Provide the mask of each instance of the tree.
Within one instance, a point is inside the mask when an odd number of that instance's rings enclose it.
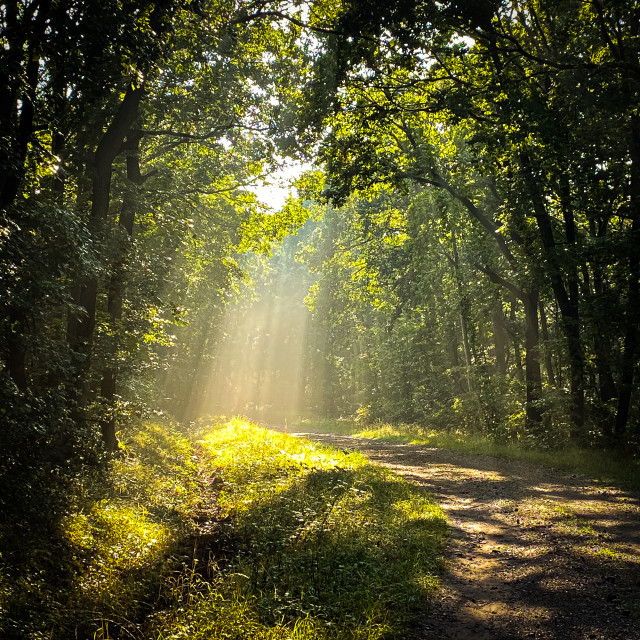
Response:
[[[10,3],[2,8],[3,103],[2,124],[6,133],[0,155],[3,222],[2,273],[13,280],[2,300],[2,376],[7,405],[18,406],[30,395],[48,402],[54,393],[61,418],[73,420],[86,435],[98,421],[107,447],[114,449],[120,391],[135,386],[134,378],[146,370],[147,345],[164,341],[165,320],[183,324],[195,274],[211,269],[223,289],[237,272],[229,257],[241,239],[240,229],[256,207],[255,199],[242,191],[292,138],[281,112],[305,63],[296,41],[298,31],[262,15],[267,6],[279,8],[280,3],[251,2],[239,7],[223,0],[200,3],[52,3],[35,1],[31,3]],[[186,257],[186,273],[164,267],[190,247],[199,247]],[[163,275],[177,284],[171,293],[164,292]],[[161,268],[150,274],[149,263]],[[55,335],[56,350],[49,348]]]
[[[570,369],[571,403],[575,437],[584,437],[585,350],[587,346],[580,308],[592,298],[580,292],[588,289],[595,260],[588,241],[590,220],[610,233],[633,234],[633,214],[619,227],[615,222],[627,205],[602,198],[602,173],[622,197],[635,183],[632,101],[637,97],[634,28],[638,7],[595,2],[581,3],[451,3],[439,6],[430,3],[348,4],[332,26],[349,32],[352,37],[334,41],[328,52],[336,70],[334,112],[327,117],[333,129],[326,153],[335,195],[380,181],[397,187],[402,180],[419,180],[445,190],[458,200],[495,241],[510,270],[518,274],[518,287],[530,319],[528,357],[535,356],[538,288],[551,286],[562,320]],[[625,309],[625,355],[618,365],[620,383],[631,375],[637,320],[629,306]],[[539,373],[537,362],[531,362],[529,416],[534,419]],[[635,296],[635,275],[616,283],[616,289],[630,299]],[[617,430],[621,431],[629,395],[619,395]],[[610,397],[612,384],[601,353],[601,382]],[[593,131],[603,131],[611,143],[605,149],[595,143]],[[584,189],[587,181],[602,208],[595,212]],[[486,275],[508,286],[503,274],[479,265]],[[605,260],[608,269],[620,260],[613,252]],[[628,267],[633,275],[636,258],[629,257]]]

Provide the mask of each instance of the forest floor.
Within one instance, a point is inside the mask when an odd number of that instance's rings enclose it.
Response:
[[[522,462],[449,450],[330,434],[294,433],[338,448],[361,451],[370,459],[424,487],[440,502],[452,529],[442,587],[429,614],[421,623],[413,639],[500,640],[525,638],[575,640],[640,640],[640,496],[578,476]]]

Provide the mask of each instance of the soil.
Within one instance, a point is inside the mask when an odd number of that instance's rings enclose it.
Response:
[[[574,640],[640,640],[640,496],[578,476],[517,461],[433,448],[328,434],[294,434],[345,449],[362,451],[371,461],[387,467],[428,490],[441,505],[451,526],[447,565],[441,579],[441,588],[427,617],[422,622],[410,640],[496,640],[528,638]]]

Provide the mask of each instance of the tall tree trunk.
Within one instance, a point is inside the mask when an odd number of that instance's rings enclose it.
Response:
[[[507,371],[506,364],[506,346],[505,335],[504,318],[501,301],[497,301],[494,305],[493,312],[493,326],[494,342],[496,362],[496,370],[502,375],[506,375]]]
[[[109,409],[108,414],[102,417],[100,422],[103,440],[108,449],[113,450],[117,448],[115,402],[118,380],[119,325],[122,318],[126,261],[132,245],[135,216],[137,201],[135,189],[143,184],[145,180],[140,171],[139,152],[140,134],[136,133],[133,137],[129,135],[127,141],[129,147],[126,160],[127,168],[127,178],[131,187],[124,192],[118,224],[121,237],[118,238],[118,255],[111,268],[111,279],[108,290],[108,308],[112,338],[109,351],[105,359],[100,388],[101,395]]]
[[[628,263],[629,267],[625,338],[617,412],[615,422],[614,433],[617,440],[621,441],[626,432],[638,354],[638,326],[640,322],[640,162],[640,117],[634,116],[631,123],[631,138],[630,142],[631,172],[630,181],[632,226],[629,240],[627,244],[629,252]]]
[[[539,301],[540,325],[542,337],[545,344],[544,355],[544,360],[548,383],[552,386],[556,387],[555,377],[549,344],[549,336],[547,318],[543,302]]]
[[[145,91],[143,87],[134,88],[129,87],[113,119],[98,144],[93,162],[92,197],[91,208],[88,226],[98,251],[104,239],[104,230],[109,211],[112,170],[114,160],[121,151],[125,139],[138,114],[140,103]],[[85,392],[80,404],[85,404],[88,392],[86,385],[90,366],[91,350],[95,325],[98,287],[97,275],[80,285],[78,301],[85,311],[84,315],[76,319],[69,328],[71,344],[80,355],[80,368],[77,376],[79,385],[83,387]],[[114,443],[105,439],[105,446],[112,447]]]
[[[92,195],[91,211],[88,225],[92,235],[99,245],[103,238],[105,225],[109,211],[112,171],[113,162],[120,151],[126,137],[137,116],[141,99],[144,92],[143,88],[129,88],[113,120],[99,143],[95,154],[93,166]],[[90,282],[85,285],[81,294],[81,303],[86,311],[86,316],[79,322],[78,336],[88,342],[92,339],[95,322],[97,291],[97,278],[93,278]]]
[[[629,259],[628,296],[627,309],[627,318],[624,345],[624,352],[621,371],[620,390],[614,429],[614,434],[618,442],[622,440],[626,432],[634,381],[638,350],[638,330],[640,299],[640,288],[639,284],[640,272],[640,262],[638,254],[638,242],[640,242],[640,218],[635,218],[633,225],[633,233],[638,239],[630,249],[632,253]]]
[[[468,330],[466,314],[466,297],[461,284],[458,249],[455,231],[451,229],[452,246],[454,273],[459,300],[460,310],[459,314],[461,329],[461,334],[465,359],[466,373],[467,390],[470,394],[473,390],[472,368],[473,364],[468,335]]]
[[[602,301],[605,295],[605,286],[602,268],[595,259],[593,263],[592,281],[595,298],[592,302],[596,308],[591,315],[592,319],[590,325],[597,378],[597,391],[601,406],[595,408],[598,422],[601,426],[602,432],[607,440],[611,440],[614,432],[614,416],[608,405],[618,394],[612,368],[613,359],[611,342],[606,321],[603,316]],[[590,232],[593,237],[602,237],[606,230],[606,225],[601,225],[601,232],[597,232],[593,219],[590,223]]]
[[[523,377],[523,366],[520,346],[520,342],[516,333],[512,331],[510,331],[514,350],[514,358],[516,366],[516,377],[521,381]],[[510,315],[509,315],[511,326],[514,327],[517,321],[516,311],[517,299],[514,293],[512,295],[510,310]]]
[[[606,326],[601,320],[602,310],[594,316],[596,316],[592,323],[593,346],[595,357],[595,363],[598,376],[598,392],[600,400],[604,405],[617,396],[617,391],[613,375],[611,363],[612,363],[611,344],[606,330]],[[595,295],[597,300],[602,300],[605,295],[605,286],[602,266],[594,260],[592,282]],[[598,230],[595,223],[592,219],[589,224],[590,235],[595,238],[600,238],[604,236],[607,228],[607,224],[601,224]],[[603,426],[606,435],[611,436],[613,431],[611,422],[605,419]]]
[[[567,345],[570,373],[570,393],[571,397],[570,410],[572,421],[571,439],[579,439],[584,435],[585,415],[584,392],[584,359],[583,346],[580,330],[580,322],[578,302],[578,278],[574,266],[563,268],[559,260],[550,217],[546,209],[542,195],[538,187],[530,157],[524,151],[520,157],[522,167],[537,224],[548,265],[548,273],[560,312]],[[573,220],[569,203],[563,202],[565,221],[565,231],[568,235],[567,240],[571,245],[575,240]],[[563,280],[563,270],[568,270],[568,291]]]
[[[526,395],[527,402],[526,411],[526,427],[528,432],[535,432],[542,422],[542,412],[539,405],[542,393],[541,373],[539,357],[538,290],[534,288],[524,294],[522,298],[525,312],[526,347],[525,363]]]
[[[3,53],[1,66],[5,67],[0,73],[3,90],[0,94],[0,125],[3,136],[9,137],[8,145],[0,145],[0,211],[13,204],[24,180],[28,149],[33,135],[36,110],[36,93],[39,81],[40,63],[39,53],[49,17],[52,0],[44,0],[22,9],[22,15],[18,15],[18,2],[6,3],[5,19],[7,28],[3,29],[3,37],[7,40]],[[18,70],[24,70],[18,84],[9,74]],[[16,123],[13,119],[16,109],[19,114]]]

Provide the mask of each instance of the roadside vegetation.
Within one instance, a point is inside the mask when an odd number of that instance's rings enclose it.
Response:
[[[370,424],[364,424],[356,419],[301,419],[298,430],[323,433],[333,433],[364,438],[378,439],[474,453],[524,461],[543,466],[583,475],[597,481],[617,484],[636,490],[640,490],[640,460],[631,450],[626,455],[618,450],[608,451],[595,448],[581,448],[577,446],[566,446],[555,449],[545,449],[537,447],[530,442],[517,439],[506,442],[498,440],[489,433],[478,432],[474,433],[461,429],[444,430],[417,424],[391,424],[380,421]]]
[[[439,507],[420,489],[367,462],[360,454],[345,452],[266,430],[241,419],[221,424],[202,423],[185,432],[167,424],[144,423],[124,437],[123,454],[112,462],[109,487],[95,477],[92,486],[79,484],[55,531],[20,540],[7,522],[1,530],[0,635],[5,638],[151,638],[155,639],[282,638],[398,638],[425,606],[437,585],[447,527]]]

